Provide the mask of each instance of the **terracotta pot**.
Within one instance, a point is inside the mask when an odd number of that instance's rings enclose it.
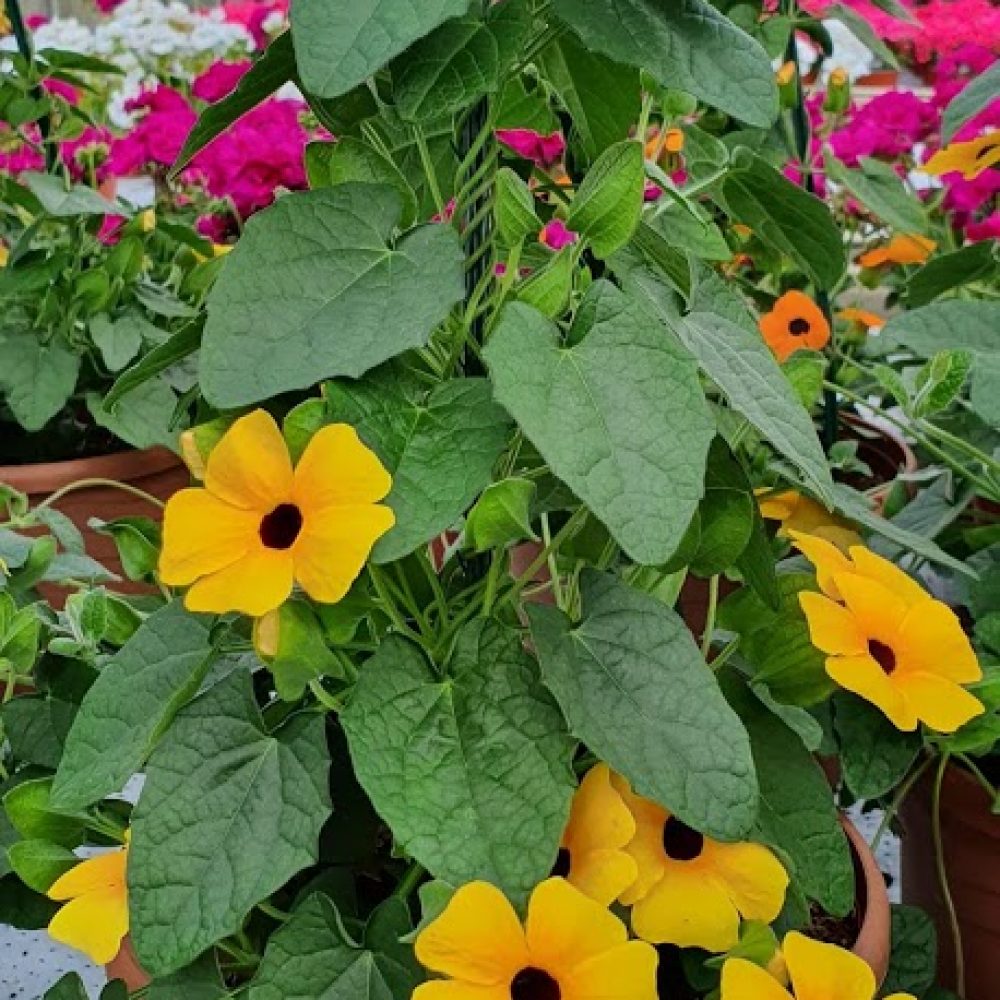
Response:
[[[991,802],[986,792],[963,768],[949,767],[942,787],[941,810],[942,841],[946,871],[961,930],[966,974],[965,1000],[997,1000],[997,956],[1000,951],[1000,817],[990,813]],[[939,982],[945,987],[956,989],[954,941],[936,870],[931,818],[933,778],[925,777],[908,796],[902,809],[902,901],[924,908],[934,919],[938,936]]]
[[[123,980],[130,993],[145,987],[151,983],[151,979],[139,963],[132,947],[130,934],[123,939],[119,954],[104,967],[108,978],[111,982],[116,979]]]
[[[683,583],[677,603],[677,610],[694,637],[700,641],[702,637],[707,623],[709,603],[709,580],[689,574]],[[739,589],[741,585],[722,576],[719,581],[719,603]]]
[[[852,848],[855,860],[860,930],[852,951],[867,962],[872,969],[879,985],[883,983],[888,972],[891,949],[891,910],[885,879],[867,841],[846,816],[841,813],[841,822]]]
[[[901,473],[912,474],[919,470],[919,460],[903,437],[899,433],[876,424],[854,414],[844,413],[839,415],[842,428],[841,439],[857,441],[857,457],[871,468],[872,475],[849,474],[838,478],[859,490],[864,490],[880,509],[888,496],[894,482]],[[906,483],[906,489],[911,498],[915,496],[917,491],[916,483]]]
[[[190,474],[177,455],[165,448],[157,447],[77,460],[30,465],[0,466],[0,481],[28,495],[33,506],[67,485],[87,479],[113,480],[134,486],[164,501],[179,489],[190,484]],[[159,508],[141,498],[112,487],[99,486],[71,491],[53,505],[73,521],[83,534],[88,554],[113,572],[123,575],[113,538],[93,532],[87,525],[90,518],[95,517],[108,521],[127,516],[146,516],[159,519],[162,513]],[[43,585],[40,589],[47,598],[58,604],[66,595],[57,588]],[[133,593],[147,592],[148,588],[123,580],[123,584],[115,584],[115,589]]]
[[[899,81],[899,71],[892,69],[883,69],[870,72],[859,77],[855,82],[856,86],[868,88],[893,89],[896,87]]]

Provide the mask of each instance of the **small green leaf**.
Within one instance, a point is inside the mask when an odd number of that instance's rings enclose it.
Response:
[[[505,244],[512,247],[523,241],[536,236],[543,226],[536,213],[534,197],[528,186],[512,169],[504,167],[496,174],[496,203],[494,212],[498,231]]]
[[[339,380],[326,386],[330,418],[355,425],[363,441],[377,453],[394,478],[392,489],[385,501],[396,514],[396,525],[375,545],[374,558],[377,563],[391,562],[406,555],[456,523],[490,481],[492,470],[509,437],[509,422],[501,408],[491,401],[488,383],[482,379],[469,378],[442,383],[429,390],[394,366],[387,366],[357,382]]]
[[[67,185],[61,177],[52,174],[25,172],[20,175],[20,180],[39,200],[45,212],[54,217],[61,218],[76,216],[103,216],[108,214],[129,216],[133,213],[128,206],[119,201],[110,201],[93,189],[84,185]]]
[[[787,179],[764,159],[746,149],[738,149],[733,158],[734,168],[722,185],[725,205],[735,220],[750,227],[756,236],[775,249],[787,255],[822,289],[833,289],[846,268],[846,256],[842,236],[827,207],[821,200]]]
[[[711,837],[724,840],[742,840],[750,831],[758,810],[758,792],[748,737],[739,719],[726,702],[682,619],[656,599],[631,589],[613,577],[586,570],[582,580],[583,620],[575,626],[556,608],[530,606],[527,610],[546,685],[553,691],[569,722],[571,731],[599,757],[631,782],[639,794],[652,799],[688,824]]]
[[[70,849],[80,844],[83,838],[86,817],[76,813],[56,809],[51,801],[52,778],[39,778],[18,784],[3,796],[3,803],[8,819],[23,839],[50,841]]]
[[[316,893],[297,908],[291,919],[270,938],[256,975],[250,985],[247,1000],[290,1000],[293,996],[321,1000],[407,1000],[423,977],[410,946],[399,944],[400,939],[412,929],[406,904],[398,899],[389,899],[377,908],[370,919],[362,942],[356,942],[348,933],[335,906],[327,896]]]
[[[322,98],[334,98],[349,91],[387,65],[389,61],[448,19],[463,15],[469,10],[470,0],[422,0],[418,5],[409,0],[354,0],[350,3],[332,5],[326,0],[297,0],[291,15],[296,62],[305,90]]]
[[[915,906],[892,905],[891,918],[891,944],[889,968],[883,987],[883,995],[902,993],[911,994],[915,997],[924,997],[935,981],[937,972],[937,935],[934,923],[924,911]]]
[[[517,300],[531,306],[550,319],[556,319],[564,313],[572,292],[577,256],[573,247],[567,247],[552,257],[544,267],[536,271],[516,289]]]
[[[571,26],[590,50],[648,71],[661,85],[684,91],[752,125],[768,128],[778,115],[777,89],[767,52],[757,42],[704,0],[686,0],[682,5],[670,0],[554,0],[553,7],[559,18]]]
[[[333,188],[290,194],[251,219],[211,293],[201,357],[201,381],[206,398],[221,409],[246,405],[338,375],[356,378],[390,358],[425,343],[451,306],[463,296],[462,261],[457,233],[451,226],[421,226],[397,241],[393,235],[403,207],[393,188],[367,184],[342,184]]]
[[[916,375],[915,393],[912,405],[914,415],[919,418],[934,415],[948,408],[960,394],[972,367],[973,356],[969,352],[948,350],[939,352],[929,359]]]
[[[180,712],[150,758],[144,791],[133,813],[128,878],[133,941],[142,966],[156,978],[187,966],[219,939],[239,931],[248,912],[305,867],[317,861],[319,832],[330,812],[328,784],[329,757],[321,715],[297,714],[269,734],[254,698],[250,674],[237,668]]]
[[[552,869],[567,818],[574,785],[571,766],[573,746],[557,708],[539,682],[536,663],[524,651],[518,633],[494,622],[479,621],[463,628],[446,677],[437,676],[419,649],[401,639],[387,639],[363,670],[349,706],[341,716],[358,779],[401,846],[436,877],[457,884],[484,878],[521,898]]]
[[[24,883],[37,892],[46,893],[52,884],[64,873],[77,865],[80,860],[74,853],[61,845],[44,840],[21,840],[9,848],[8,855],[12,869]]]
[[[655,566],[669,559],[686,531],[703,492],[705,459],[714,430],[694,364],[638,302],[603,280],[593,285],[584,309],[592,324],[570,349],[559,345],[559,330],[538,312],[518,302],[507,307],[484,352],[498,401],[511,413],[553,471],[595,513],[633,560]]]
[[[404,120],[419,122],[438,120],[453,115],[484,95],[495,91],[521,50],[531,28],[532,19],[524,0],[506,0],[488,11],[487,20],[476,17],[455,18],[447,21],[408,49],[392,66],[393,88],[396,109]]]
[[[0,333],[0,389],[16,420],[26,431],[39,431],[64,408],[76,387],[80,366],[80,356],[56,337],[45,344],[36,332],[30,330],[8,331]]]
[[[123,648],[106,665],[85,698],[67,739],[67,748],[54,781],[53,800],[67,810],[83,808],[120,789],[144,761],[181,706],[194,696],[211,663],[210,619],[188,614],[178,600],[151,615]]]
[[[833,156],[827,156],[825,163],[830,177],[840,183],[877,217],[903,233],[926,233],[928,228],[927,214],[916,196],[907,191],[902,180],[889,164],[867,157],[860,158],[860,170],[849,169]]]
[[[275,613],[278,617],[276,653],[268,664],[275,681],[276,692],[283,700],[293,702],[301,698],[309,681],[324,676],[341,676],[344,671],[326,643],[320,623],[308,602],[294,599],[285,602]]]
[[[892,725],[882,712],[867,702],[845,691],[839,691],[834,698],[835,727],[840,749],[844,779],[851,792],[860,799],[877,799],[893,790],[906,775],[920,750],[922,744],[918,734],[902,732]]]
[[[159,524],[151,518],[132,516],[105,522],[97,518],[91,518],[87,526],[98,534],[105,535],[113,539],[125,574],[131,580],[137,581],[150,578],[155,571],[158,562],[161,543],[161,532]]]
[[[536,486],[533,481],[519,478],[509,478],[487,486],[468,516],[466,526],[466,542],[475,552],[483,552],[497,546],[506,546],[514,542],[537,538],[531,527],[531,509],[536,493]]]
[[[942,143],[949,144],[959,130],[1000,96],[1000,62],[994,62],[987,70],[974,78],[954,97],[945,110],[942,121],[941,132]]]
[[[993,241],[981,241],[948,253],[937,254],[912,275],[905,287],[906,301],[911,308],[918,308],[928,304],[948,291],[974,282],[987,280],[997,274],[998,268]]]
[[[112,372],[118,372],[131,362],[138,353],[142,345],[142,331],[140,325],[132,321],[130,316],[126,315],[115,321],[104,314],[96,316],[90,323],[89,330],[91,337],[101,353],[104,364]]]
[[[631,140],[618,143],[608,148],[596,161],[586,175],[573,200],[567,222],[568,227],[588,241],[595,255],[604,260],[626,245],[637,227],[641,216],[645,175],[642,144]]]

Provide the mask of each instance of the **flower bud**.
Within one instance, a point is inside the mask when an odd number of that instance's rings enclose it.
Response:
[[[789,60],[782,65],[776,73],[775,78],[779,91],[780,101],[782,108],[789,109],[795,107],[798,101],[798,75],[796,65],[794,61]]]
[[[832,71],[828,80],[826,95],[823,107],[824,111],[830,114],[843,114],[849,107],[851,98],[850,79],[846,70],[842,68],[837,68]]]

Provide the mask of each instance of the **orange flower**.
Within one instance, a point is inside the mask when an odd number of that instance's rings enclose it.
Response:
[[[847,307],[836,314],[838,318],[850,324],[867,329],[878,329],[885,325],[885,319],[873,312],[853,307]]]
[[[894,237],[887,246],[872,249],[859,256],[858,262],[862,267],[873,268],[888,264],[920,264],[925,262],[938,245],[934,241],[916,234],[901,234]]]
[[[780,67],[776,73],[776,81],[779,87],[783,87],[787,86],[794,80],[796,73],[796,67],[794,61],[787,61]]]
[[[772,310],[759,319],[759,326],[765,341],[779,360],[783,362],[799,349],[822,350],[830,340],[830,327],[823,313],[811,299],[800,291],[794,290],[781,296],[776,302]]]

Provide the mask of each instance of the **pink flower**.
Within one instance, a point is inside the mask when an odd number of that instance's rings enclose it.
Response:
[[[121,237],[121,231],[127,220],[125,217],[116,215],[105,215],[97,234],[98,239],[104,246],[113,246],[119,244]]]
[[[114,140],[110,130],[101,126],[88,126],[78,137],[60,143],[59,148],[61,158],[75,181],[86,179],[88,160],[97,165],[96,178],[102,181],[106,175],[105,164]]]
[[[252,61],[245,60],[237,62],[216,61],[212,66],[193,81],[192,88],[192,96],[209,103],[220,101],[234,90],[242,78],[252,68]]]
[[[15,176],[25,171],[45,170],[45,160],[43,155],[33,146],[23,141],[18,134],[9,128],[6,124],[0,123],[0,171]],[[31,142],[40,142],[40,137],[36,126],[29,126],[27,130]]]
[[[519,157],[530,160],[540,167],[549,167],[559,161],[565,151],[565,140],[560,132],[554,132],[548,135],[544,135],[532,129],[505,129],[496,131],[496,138],[515,153]]]
[[[980,222],[969,222],[965,228],[965,236],[971,242],[979,242],[993,240],[1000,240],[1000,211],[996,211]]]
[[[938,124],[938,114],[931,102],[922,100],[912,93],[904,91],[893,91],[878,96],[854,113],[849,123],[831,135],[830,142],[836,156],[849,166],[857,166],[860,157],[871,156],[892,159],[910,152],[915,144],[924,140],[934,132]]]
[[[161,84],[150,90],[145,91],[125,105],[127,112],[145,112],[130,133],[113,142],[107,170],[108,174],[115,176],[128,176],[142,171],[151,166],[168,167],[175,161],[198,116],[179,92]]]
[[[197,232],[217,244],[225,243],[233,233],[233,221],[220,214],[208,214],[197,217],[195,227]]]
[[[947,174],[942,178],[947,190],[942,203],[946,211],[969,215],[975,214],[988,205],[1000,194],[1000,169],[987,169],[974,179],[966,180],[958,174]]]
[[[225,133],[200,152],[191,165],[189,175],[200,179],[211,196],[231,198],[241,218],[245,218],[271,204],[279,188],[294,190],[306,187],[307,181],[304,166],[304,149],[311,136],[301,122],[301,102],[272,99],[263,103],[239,120]]]
[[[228,22],[241,25],[252,35],[258,48],[265,48],[270,41],[270,37],[264,29],[264,24],[271,15],[278,14],[287,17],[289,6],[289,0],[270,0],[270,2],[257,2],[257,0],[227,0],[221,6],[225,18]]]
[[[568,246],[575,244],[579,239],[579,234],[568,229],[562,219],[554,218],[542,228],[539,234],[539,242],[555,251],[559,251]]]
[[[50,18],[44,14],[36,13],[25,16],[25,22],[26,26],[29,30],[34,31],[50,23]]]
[[[431,218],[431,223],[450,223],[453,219],[456,207],[456,200],[452,197],[444,207],[443,211],[434,214]]]
[[[663,189],[659,185],[652,181],[647,179],[644,188],[644,201],[649,202],[656,202],[663,196]]]
[[[123,0],[95,0],[95,4],[99,12],[103,14],[110,14],[125,1]]]
[[[76,106],[79,102],[79,93],[74,87],[64,81],[54,78],[47,78],[42,81],[42,88],[49,93],[63,98],[67,103]]]

